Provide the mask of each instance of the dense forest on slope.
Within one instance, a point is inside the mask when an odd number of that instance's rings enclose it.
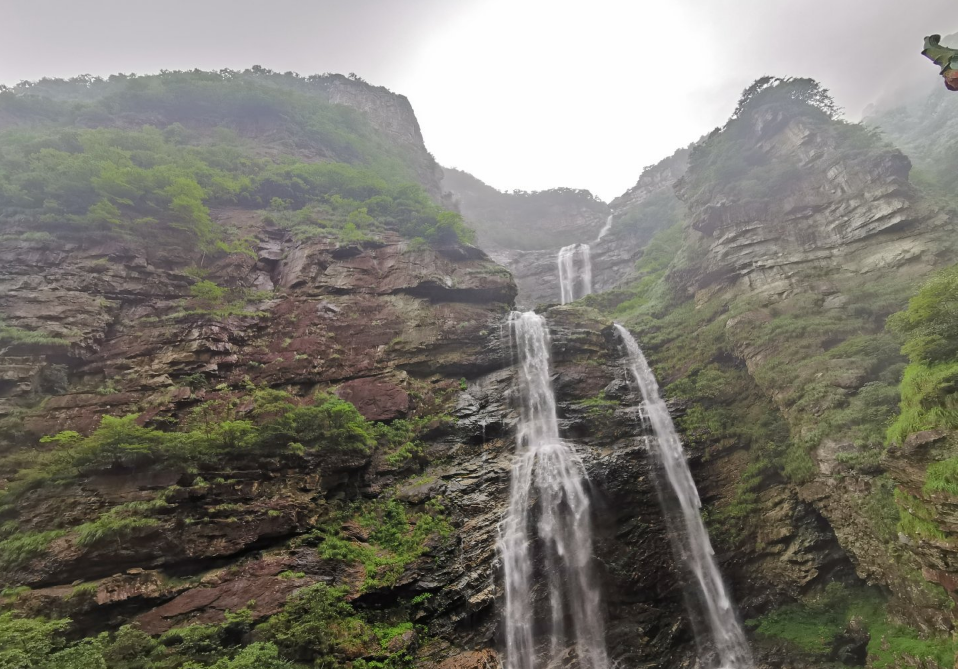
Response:
[[[344,235],[347,240],[358,240],[382,230],[395,230],[406,237],[438,241],[472,238],[459,216],[434,204],[417,181],[409,147],[392,141],[356,110],[324,100],[322,93],[332,77],[302,77],[256,69],[243,72],[171,72],[149,76],[115,76],[108,79],[45,80],[0,90],[0,221],[18,225],[19,235],[96,233],[161,235],[169,229],[189,232],[204,250],[229,249],[242,241],[210,221],[209,206],[282,211],[274,220],[303,234]]]

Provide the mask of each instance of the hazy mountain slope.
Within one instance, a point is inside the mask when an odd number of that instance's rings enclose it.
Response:
[[[463,215],[477,231],[480,245],[488,251],[499,249],[535,250],[542,249],[556,250],[561,247],[597,235],[609,213],[607,205],[586,190],[562,188],[533,192],[500,192],[464,171],[445,168],[442,187],[452,193]]]
[[[597,292],[611,289],[630,279],[634,264],[653,234],[673,223],[679,203],[672,191],[672,183],[684,173],[688,150],[683,148],[671,156],[645,169],[634,187],[607,206],[583,191],[560,189],[531,193],[501,193],[462,171],[446,169],[443,184],[453,192],[460,210],[478,234],[478,242],[494,259],[512,272],[519,289],[518,304],[525,307],[559,302],[558,273],[556,258],[558,249],[569,244],[587,243],[592,246],[593,287]],[[613,220],[611,227],[600,242],[595,241],[611,215]]]

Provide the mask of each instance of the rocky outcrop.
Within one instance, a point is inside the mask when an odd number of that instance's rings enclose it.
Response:
[[[477,332],[494,328],[495,315],[512,302],[515,289],[507,273],[474,248],[411,249],[397,237],[386,235],[378,242],[342,247],[330,241],[294,243],[281,231],[261,228],[257,258],[229,256],[209,266],[207,276],[243,296],[226,317],[195,309],[190,296],[189,256],[172,250],[139,248],[133,243],[110,242],[78,245],[54,241],[5,243],[0,253],[5,264],[0,280],[0,308],[11,325],[65,340],[66,346],[14,344],[3,349],[3,376],[11,379],[0,403],[7,414],[51,395],[42,412],[26,419],[30,428],[47,433],[64,424],[89,430],[103,413],[141,412],[150,419],[203,399],[209,392],[184,386],[184,378],[200,373],[228,384],[240,382],[293,384],[303,388],[369,376],[379,378],[346,385],[344,394],[358,393],[357,383],[397,386],[392,412],[401,407],[401,386],[408,373],[424,367],[456,375],[472,375],[489,365],[480,337],[466,344]],[[55,374],[64,375],[59,393],[47,393]]]
[[[690,209],[692,242],[697,249],[695,261],[672,278],[691,293],[717,286],[737,286],[742,292],[782,296],[807,284],[809,275],[835,273],[850,275],[891,272],[920,276],[938,263],[950,240],[947,217],[924,205],[908,180],[910,161],[889,145],[880,150],[855,150],[852,135],[865,133],[861,129],[823,121],[817,116],[799,113],[792,108],[769,105],[755,111],[749,118],[734,121],[742,143],[755,149],[749,160],[766,166],[766,192],[740,192],[740,181],[724,181],[706,175],[706,159],[695,154],[688,175],[678,182],[677,193]]]
[[[323,87],[331,103],[344,105],[361,111],[370,124],[385,134],[391,143],[404,149],[406,158],[416,172],[419,182],[438,203],[443,201],[443,170],[425,146],[419,124],[409,100],[403,95],[391,92],[384,87],[371,85],[357,78],[351,78],[340,75],[328,75],[323,78]]]
[[[674,154],[644,169],[635,185],[610,203],[614,222],[606,236],[592,246],[593,292],[604,292],[619,287],[633,278],[635,263],[641,258],[644,248],[656,233],[676,223],[679,219],[673,217],[673,210],[681,210],[682,206],[675,198],[673,191],[674,184],[685,174],[688,162],[689,149],[679,149]]]
[[[7,462],[14,466],[36,447],[36,438],[65,428],[90,432],[104,415],[138,414],[140,423],[180,422],[205,402],[233,400],[236,412],[249,412],[249,388],[281,388],[300,396],[331,388],[372,420],[393,420],[447,405],[464,378],[479,379],[507,364],[498,335],[500,323],[516,292],[510,276],[474,247],[413,248],[389,233],[375,241],[343,246],[323,237],[300,243],[245,211],[219,210],[214,215],[250,234],[256,257],[236,253],[206,262],[202,275],[229,290],[220,304],[205,304],[190,293],[202,257],[191,249],[153,248],[134,241],[3,240],[0,303],[6,326],[45,334],[46,340],[5,341],[2,347],[2,414]],[[134,463],[79,477],[68,485],[38,487],[4,508],[4,520],[15,520],[20,533],[59,531],[40,552],[3,571],[2,582],[34,588],[17,606],[26,612],[72,616],[83,631],[95,631],[133,620],[151,634],[189,623],[218,621],[252,600],[256,620],[274,614],[293,590],[318,582],[345,584],[358,592],[365,576],[340,562],[321,559],[315,548],[290,546],[288,541],[328,521],[329,502],[378,496],[411,473],[379,454],[289,451],[264,460],[237,456],[218,469],[169,466],[140,471]],[[429,472],[436,484],[415,484],[396,494],[416,505],[441,497],[449,500],[451,517],[468,540],[434,547],[410,567],[397,586],[363,595],[380,607],[406,592],[443,592],[422,616],[460,647],[470,638],[492,645],[495,531],[507,478],[510,445],[504,433],[493,451],[479,436],[439,427],[431,432],[428,457],[444,463]],[[112,508],[148,503],[156,507],[149,520],[128,530],[124,541],[78,541],[72,528],[96,521]],[[486,637],[456,623],[471,615],[486,616]],[[463,559],[476,561],[476,570],[462,573]],[[484,472],[486,461],[502,464],[495,472]],[[491,475],[499,487],[486,489]]]
[[[691,148],[684,148],[676,151],[670,156],[653,165],[644,168],[636,184],[624,193],[611,201],[610,205],[614,213],[619,216],[626,215],[629,211],[639,207],[651,197],[665,190],[671,190],[673,186],[685,173],[688,167],[688,158]]]

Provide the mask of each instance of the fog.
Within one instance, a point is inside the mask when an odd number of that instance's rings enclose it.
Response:
[[[919,55],[924,34],[954,32],[958,25],[949,0],[803,0],[677,0],[670,2],[503,0],[353,0],[312,2],[229,0],[138,2],[114,0],[5,0],[0,6],[0,83],[11,84],[24,79],[122,72],[150,73],[165,69],[242,69],[255,64],[303,73],[352,72],[411,98],[428,146],[442,164],[467,170],[497,188],[534,190],[558,186],[587,188],[608,200],[631,186],[642,169],[725,121],[744,86],[763,74],[813,77],[830,89],[849,119],[858,120],[864,107],[881,96],[891,100],[906,83],[927,79],[938,86],[936,67]]]

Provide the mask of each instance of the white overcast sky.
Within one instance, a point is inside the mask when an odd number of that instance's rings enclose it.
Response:
[[[0,83],[80,74],[149,73],[164,69],[243,69],[254,64],[302,73],[353,72],[411,98],[429,148],[443,165],[465,169],[497,188],[534,190],[560,186],[587,188],[608,201],[632,185],[642,169],[724,122],[743,88],[760,75],[813,76],[829,88],[850,119],[857,120],[864,106],[905,79],[936,78],[938,69],[919,55],[924,34],[958,31],[954,0],[545,0],[0,0]]]

